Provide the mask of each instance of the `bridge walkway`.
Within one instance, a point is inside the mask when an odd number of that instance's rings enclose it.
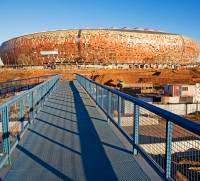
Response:
[[[143,180],[150,180],[149,176],[141,167],[133,156],[132,152],[127,149],[116,135],[115,133],[107,123],[107,119],[106,117],[95,104],[87,94],[79,85],[76,81],[60,81],[54,89],[50,96],[43,107],[34,120],[34,124],[31,124],[22,139],[17,146],[13,154],[13,159],[11,168],[4,169],[4,173],[0,175],[3,180],[57,180]]]

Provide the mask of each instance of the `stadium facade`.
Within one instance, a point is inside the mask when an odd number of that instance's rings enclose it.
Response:
[[[3,43],[0,48],[0,56],[5,66],[6,65],[42,65],[55,62],[66,63],[105,63],[107,64],[112,63],[136,63],[155,64],[153,63],[164,64],[168,63],[173,64],[187,64],[196,63],[197,59],[199,59],[200,51],[199,45],[195,40],[181,35],[149,30],[134,29],[130,30],[126,29],[78,29],[76,30],[61,30],[36,33],[14,38]]]

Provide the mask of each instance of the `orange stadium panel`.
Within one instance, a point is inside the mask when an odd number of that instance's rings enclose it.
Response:
[[[0,48],[0,55],[2,60],[5,65],[42,65],[45,63],[65,60],[73,62],[86,62],[119,63],[157,63],[161,64],[166,63],[178,63],[182,64],[195,63],[199,57],[200,50],[199,45],[196,41],[181,35],[155,31],[145,30],[104,29],[83,29],[81,30],[62,30],[46,32],[36,33],[15,38],[7,41],[2,44]],[[57,54],[41,55],[42,51],[53,52],[51,51],[57,52]]]

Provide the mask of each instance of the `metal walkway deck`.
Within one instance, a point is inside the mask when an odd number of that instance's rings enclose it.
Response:
[[[24,136],[13,153],[13,162],[12,167],[4,172],[2,179],[5,180],[49,180],[47,181],[54,180],[150,180],[150,179],[134,158],[132,152],[126,149],[125,147],[107,123],[107,117],[97,108],[92,100],[76,82],[66,82],[59,82],[46,102],[44,106],[37,116],[33,124],[29,127]]]

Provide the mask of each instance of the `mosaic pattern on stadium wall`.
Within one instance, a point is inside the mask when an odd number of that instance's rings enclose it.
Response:
[[[59,61],[82,62],[80,61],[89,62],[103,62],[107,63],[109,62],[113,63],[117,62],[134,63],[190,63],[195,62],[199,54],[199,48],[196,42],[189,38],[178,35],[155,33],[147,33],[124,31],[100,30],[61,30],[63,31],[46,32],[38,33],[24,36],[12,39],[2,44],[1,49],[1,58],[5,64],[30,64],[39,65],[50,62]],[[52,50],[58,50],[58,55],[54,55],[44,56],[40,52],[45,50],[49,51]]]

